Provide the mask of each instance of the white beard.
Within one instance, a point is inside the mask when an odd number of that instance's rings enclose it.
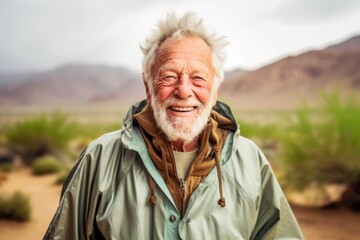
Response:
[[[166,109],[171,105],[180,101],[173,97],[166,99],[164,103],[160,104],[158,100],[153,94],[151,97],[151,106],[153,110],[155,120],[157,125],[163,132],[167,137],[169,141],[173,141],[180,140],[186,143],[193,141],[204,129],[208,121],[212,108],[212,102],[208,101],[207,103],[203,104],[197,100],[187,103],[188,106],[197,106],[198,114],[194,118],[182,117],[172,117],[170,120],[167,114]],[[213,99],[214,90],[212,91],[209,99]]]

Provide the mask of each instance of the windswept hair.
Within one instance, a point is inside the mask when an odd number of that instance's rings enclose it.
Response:
[[[225,62],[226,56],[224,49],[228,42],[226,37],[220,37],[214,32],[210,33],[203,24],[203,20],[194,12],[188,12],[179,18],[173,13],[168,13],[166,18],[158,22],[157,28],[152,31],[150,35],[140,47],[143,53],[143,61],[142,65],[144,81],[152,81],[151,70],[152,67],[155,62],[157,52],[161,44],[167,39],[180,39],[184,37],[198,37],[204,40],[210,48],[212,53],[212,61],[215,73],[214,86],[219,87],[224,77],[223,67]],[[152,93],[152,84],[148,84],[150,88],[150,92]]]

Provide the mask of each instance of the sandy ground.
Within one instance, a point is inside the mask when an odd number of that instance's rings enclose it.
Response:
[[[61,190],[61,186],[54,186],[56,175],[39,176],[35,177],[32,175],[30,169],[19,169],[8,174],[6,179],[0,187],[0,192],[12,194],[15,190],[20,190],[29,195],[31,199],[32,211],[32,216],[31,221],[24,223],[13,221],[0,220],[0,239],[12,240],[29,239],[29,240],[42,239],[43,236],[57,207]]]
[[[21,223],[13,221],[0,220],[0,239],[12,240],[29,239],[29,240],[42,239],[44,233],[56,209],[59,199],[59,195],[61,190],[61,186],[54,186],[55,175],[37,177],[33,177],[29,169],[19,169],[7,175],[7,179],[0,187],[0,192],[6,192],[11,193],[16,190],[20,190],[28,194],[31,198],[31,202],[33,209],[33,213],[31,221],[25,223]],[[306,239],[315,240],[352,240],[359,239],[360,233],[360,215],[343,209],[336,210],[336,209],[325,210],[315,209],[293,206],[293,209],[304,233]]]

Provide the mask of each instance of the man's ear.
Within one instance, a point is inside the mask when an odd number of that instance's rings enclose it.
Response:
[[[145,80],[144,73],[142,73],[142,77],[146,92],[146,98],[148,103],[150,103],[151,99],[151,97],[149,89],[148,82]]]

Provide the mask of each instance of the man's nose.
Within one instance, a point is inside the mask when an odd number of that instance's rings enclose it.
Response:
[[[193,93],[192,88],[192,84],[190,78],[187,76],[182,76],[179,81],[178,84],[177,88],[175,92],[176,95],[180,98],[185,99],[191,97]]]

